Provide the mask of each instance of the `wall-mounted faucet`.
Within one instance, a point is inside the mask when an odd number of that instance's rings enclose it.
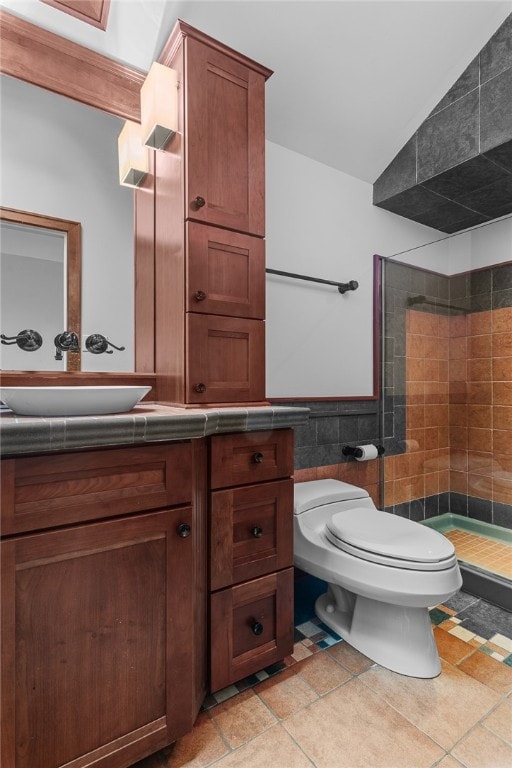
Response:
[[[125,351],[125,346],[117,346],[108,340],[101,334],[91,334],[86,338],[85,343],[86,350],[94,354],[100,354],[104,353],[109,354],[113,354],[113,350],[107,348],[110,346],[119,351]]]
[[[17,344],[20,349],[24,351],[30,352],[38,350],[42,346],[43,342],[42,336],[37,331],[30,329],[21,330],[16,336],[9,337],[4,334],[0,334],[1,345],[12,345]]]
[[[65,331],[55,336],[54,342],[56,349],[55,360],[63,360],[62,352],[79,352],[80,350],[78,337],[76,333]]]

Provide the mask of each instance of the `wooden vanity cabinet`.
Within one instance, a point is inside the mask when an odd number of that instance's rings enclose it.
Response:
[[[155,334],[153,339],[150,322],[137,340],[143,348],[154,349],[157,378],[157,400],[179,404],[262,403],[265,397],[265,253],[264,249],[265,199],[265,159],[264,88],[271,71],[184,23],[178,21],[159,60],[178,72],[179,131],[162,151],[154,153],[152,180],[136,193],[136,205],[141,214],[136,217],[137,243],[155,242]],[[144,278],[136,288],[136,305],[144,315]],[[154,202],[154,218],[142,215]]]
[[[293,430],[275,430],[271,431],[213,436],[210,441],[209,560],[210,596],[210,690],[215,691],[282,659],[293,651],[293,465]]]
[[[4,536],[1,542],[2,576],[2,766],[12,768],[125,768],[177,739],[191,729],[205,694],[206,601],[204,480],[205,476],[205,441],[150,447],[91,451],[52,457],[5,459],[2,514],[6,517],[7,530],[17,529],[16,534]]]

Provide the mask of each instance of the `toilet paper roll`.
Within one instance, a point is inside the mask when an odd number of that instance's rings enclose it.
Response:
[[[355,457],[357,461],[366,461],[378,458],[379,453],[376,446],[372,444],[356,446],[356,450]]]

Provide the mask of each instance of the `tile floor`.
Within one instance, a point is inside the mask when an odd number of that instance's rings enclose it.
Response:
[[[492,540],[480,535],[457,529],[452,529],[442,533],[454,544],[458,559],[477,566],[512,580],[512,545]]]
[[[463,592],[430,612],[442,663],[442,675],[432,680],[422,680],[398,675],[374,663],[340,639],[314,618],[311,601],[322,585],[309,577],[297,580],[296,641],[292,657],[207,699],[193,730],[171,747],[137,764],[136,768],[262,768],[433,768],[512,768],[512,614]]]

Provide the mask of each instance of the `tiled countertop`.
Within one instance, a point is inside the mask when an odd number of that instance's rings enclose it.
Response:
[[[130,413],[83,417],[56,417],[50,418],[17,416],[8,410],[0,412],[0,452],[2,456],[48,453],[82,449],[150,443],[203,437],[219,433],[254,431],[298,426],[306,423],[309,413],[309,408],[268,406],[248,408],[186,409],[151,403],[137,405]]]

